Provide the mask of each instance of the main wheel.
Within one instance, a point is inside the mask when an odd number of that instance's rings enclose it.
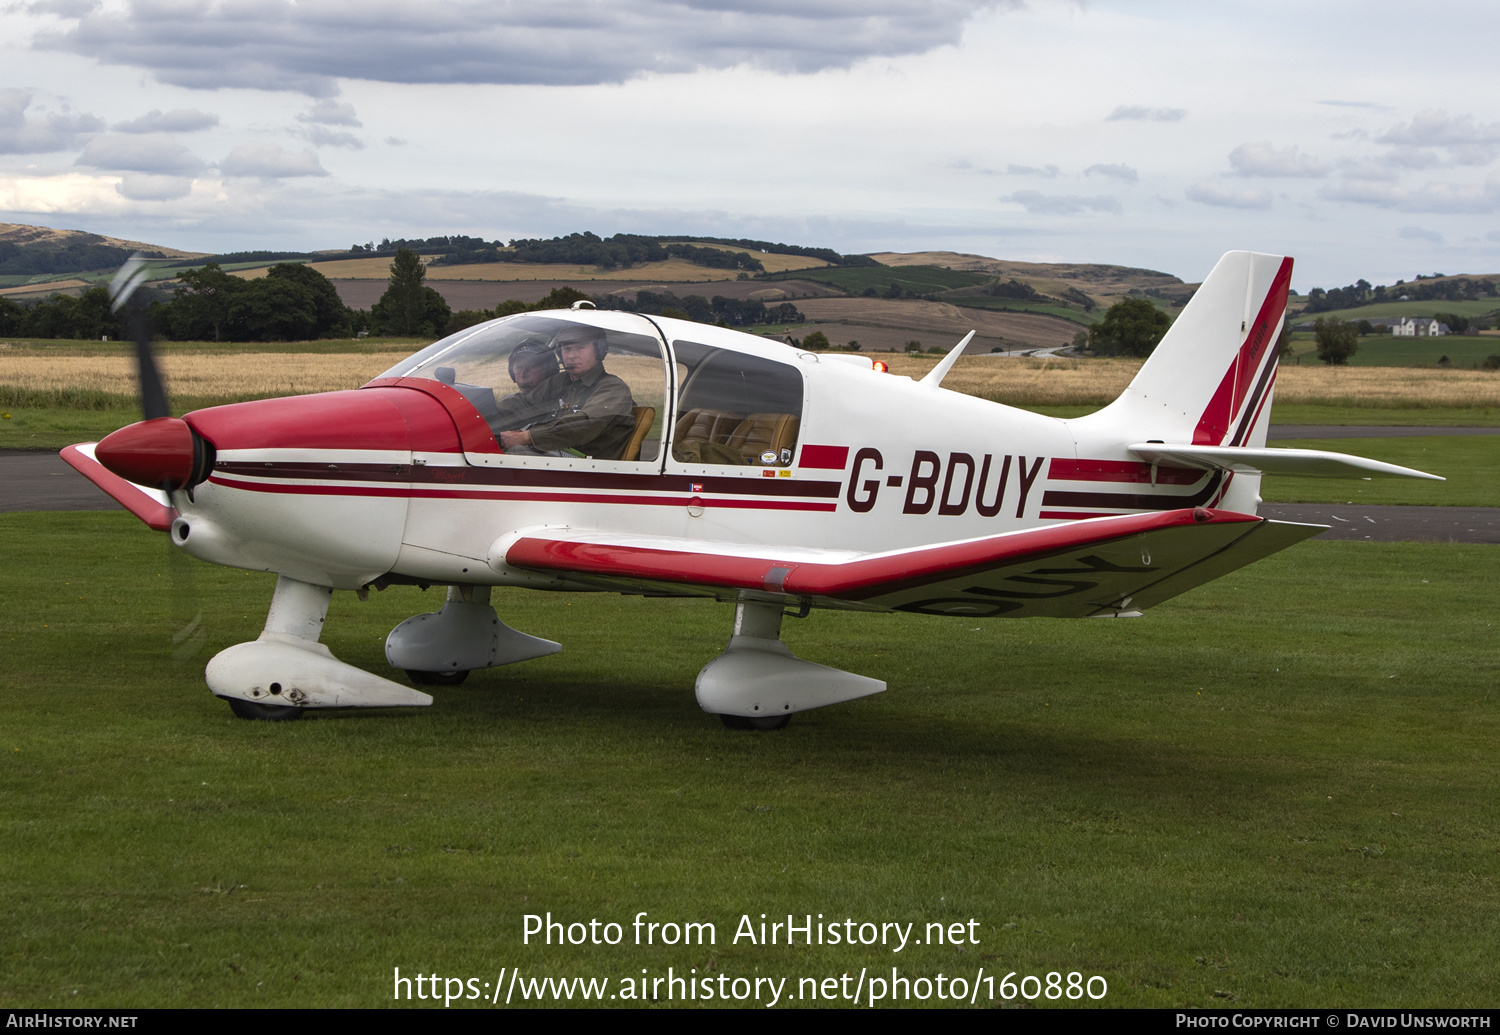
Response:
[[[763,717],[753,717],[723,714],[718,715],[724,727],[733,730],[775,730],[783,728],[790,722],[791,715],[782,715]]]
[[[462,670],[447,672],[437,672],[414,670],[405,670],[407,675],[414,685],[455,686],[463,683],[469,674],[469,670]]]
[[[225,698],[234,715],[241,719],[265,721],[292,721],[302,718],[303,708],[292,706],[268,705],[236,698]]]

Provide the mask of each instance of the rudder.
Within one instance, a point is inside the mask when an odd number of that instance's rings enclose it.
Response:
[[[1125,440],[1149,440],[1206,445],[1264,446],[1277,362],[1276,343],[1283,323],[1293,261],[1290,257],[1243,251],[1225,253],[1123,394],[1113,403],[1096,413],[1069,422],[1082,439],[1115,427]]]

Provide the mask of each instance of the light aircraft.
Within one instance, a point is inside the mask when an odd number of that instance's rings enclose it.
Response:
[[[962,344],[919,381],[889,373],[867,356],[815,353],[721,327],[589,307],[515,315],[467,329],[429,346],[357,390],[231,404],[170,417],[146,337],[139,335],[144,421],[61,452],[68,462],[183,551],[205,561],[279,575],[262,634],[218,653],[205,669],[209,689],[244,719],[292,719],[311,709],[430,705],[430,694],[338,661],[319,640],[331,593],[407,584],[447,586],[441,610],[408,618],[388,634],[385,658],[419,685],[457,683],[470,671],[551,655],[560,645],[507,627],[489,604],[492,586],[714,598],[735,604],[728,646],[697,675],[697,703],[732,728],[778,728],[794,713],[884,691],[886,683],[794,657],[779,637],[784,615],[824,608],[978,618],[1129,616],[1326,529],[1256,517],[1261,474],[1436,477],[1343,453],[1265,447],[1292,259],[1242,251],[1224,255],[1120,398],[1096,413],[1065,421],[942,389]],[[123,269],[114,289],[121,304],[137,296],[138,275]]]

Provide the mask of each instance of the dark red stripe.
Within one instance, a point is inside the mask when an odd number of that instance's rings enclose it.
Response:
[[[842,470],[847,466],[849,447],[843,446],[813,445],[803,445],[797,466],[803,468],[837,470]]]
[[[793,479],[770,479],[588,472],[510,467],[342,463],[225,461],[216,464],[215,471],[230,475],[298,479],[342,480],[581,489],[625,489],[646,492],[671,492],[831,499],[840,496],[840,482]]]
[[[343,485],[333,486],[291,485],[268,482],[248,482],[214,475],[208,480],[214,484],[239,490],[281,494],[427,499],[458,499],[542,502],[568,502],[688,507],[689,496],[608,495],[554,492],[521,492],[431,489]],[[706,509],[753,509],[816,512],[835,512],[837,504],[792,500],[763,500],[708,498],[697,501]]]
[[[1056,458],[1049,464],[1048,479],[1053,480],[1132,483],[1152,483],[1152,465],[1144,462]],[[1180,485],[1194,484],[1207,475],[1208,471],[1192,469],[1157,467],[1155,484]]]

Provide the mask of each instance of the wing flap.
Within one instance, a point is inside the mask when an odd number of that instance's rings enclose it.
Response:
[[[1233,471],[1238,473],[1349,478],[1402,477],[1442,481],[1442,477],[1417,470],[1366,458],[1329,451],[1287,448],[1256,448],[1201,446],[1179,444],[1133,443],[1126,448],[1152,465]]]
[[[1146,591],[1152,604],[1216,576],[1191,577],[1188,570],[1219,556],[1219,562],[1201,570],[1223,573],[1323,529],[1317,525],[1293,539],[1281,534],[1265,539],[1265,551],[1234,547],[1269,522],[1251,515],[1197,508],[1157,513],[1098,518],[968,540],[876,553],[722,544],[699,540],[543,529],[517,536],[492,553],[507,567],[571,575],[589,583],[651,592],[675,587],[715,593],[748,591],[806,601],[818,606],[978,616],[1037,616],[1080,617],[1142,606],[1131,599]]]

